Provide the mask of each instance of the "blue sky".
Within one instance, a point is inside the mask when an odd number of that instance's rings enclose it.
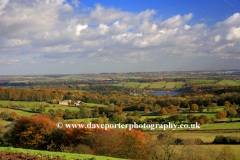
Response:
[[[180,0],[133,0],[129,1],[125,0],[106,0],[96,1],[86,0],[82,1],[74,0],[46,0],[34,1],[0,0],[0,75],[57,74],[67,74],[94,73],[109,72],[176,71],[207,70],[240,69],[240,13],[240,1],[236,0]]]

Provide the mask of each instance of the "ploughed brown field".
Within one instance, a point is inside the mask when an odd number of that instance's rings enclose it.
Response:
[[[53,158],[49,158],[42,156],[44,157],[39,157],[35,155],[26,154],[24,153],[20,153],[10,152],[0,151],[0,160],[66,160],[61,158],[61,157]]]

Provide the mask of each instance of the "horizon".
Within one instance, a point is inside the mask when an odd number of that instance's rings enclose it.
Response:
[[[80,75],[87,74],[85,75],[90,74],[129,74],[134,73],[132,74],[139,73],[154,73],[169,72],[214,72],[229,71],[240,71],[240,69],[227,69],[225,70],[197,70],[181,71],[157,71],[141,72],[142,71],[136,72],[106,72],[92,73],[88,73],[72,74],[27,74],[23,75],[25,74],[19,75],[0,75],[0,77],[9,76],[35,76],[50,75],[59,75],[63,76],[68,75]]]
[[[127,0],[117,1],[101,0],[97,1],[77,0],[48,0],[32,1],[24,0],[20,2],[15,0],[2,0],[0,4],[0,75],[25,75],[78,74],[115,73],[144,72],[181,72],[202,71],[225,70],[240,70],[240,58],[239,54],[240,44],[240,14],[238,9],[240,6],[240,1],[235,0],[191,1],[176,1],[178,0],[164,1],[151,0],[149,1],[139,0],[125,1]]]

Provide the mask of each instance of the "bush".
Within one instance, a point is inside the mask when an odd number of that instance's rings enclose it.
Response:
[[[213,142],[213,143],[218,144],[240,144],[240,137],[228,136],[224,137],[223,135],[220,135],[216,136]]]
[[[77,145],[77,146],[73,148],[72,153],[85,154],[89,154],[91,150],[90,147],[82,144],[81,144]]]
[[[225,137],[222,135],[217,135],[214,140],[213,143],[216,144],[220,144],[224,142],[225,141]]]

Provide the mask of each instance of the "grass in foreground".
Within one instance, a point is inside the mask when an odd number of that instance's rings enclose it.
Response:
[[[38,150],[24,149],[20,148],[6,147],[0,147],[1,152],[2,151],[15,152],[21,152],[39,156],[44,155],[51,157],[55,156],[54,157],[60,156],[65,159],[90,159],[94,157],[97,160],[122,160],[119,158],[115,158],[103,156],[99,156],[87,154],[80,154],[70,153],[58,152],[42,151]]]

